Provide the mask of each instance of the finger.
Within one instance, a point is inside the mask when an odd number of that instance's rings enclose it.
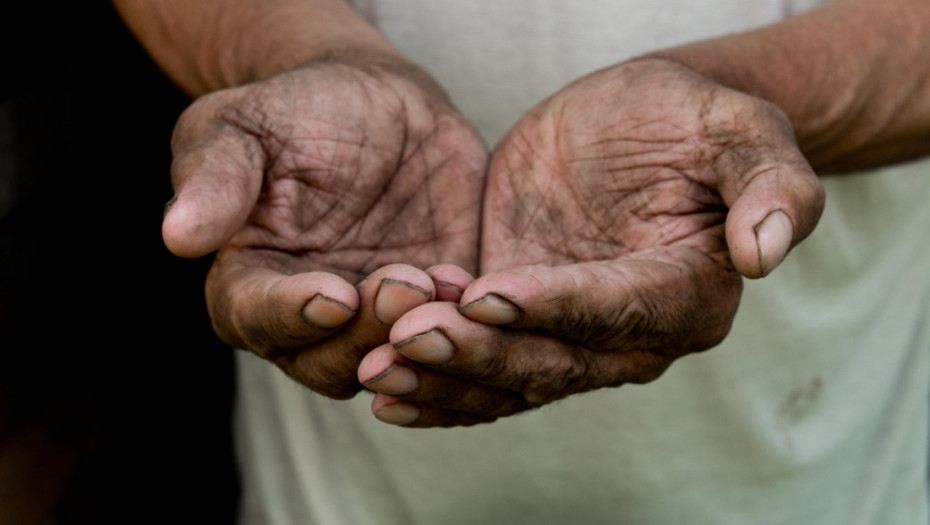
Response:
[[[359,310],[360,300],[357,288],[336,275],[324,272],[313,272],[285,275],[266,267],[243,266],[234,264],[227,258],[219,257],[210,272],[206,284],[208,305],[216,332],[222,339],[233,346],[249,349],[267,359],[316,342],[332,334],[334,330],[348,322]]]
[[[746,117],[755,121],[760,128],[754,138],[728,149],[718,157],[714,166],[720,183],[719,190],[730,209],[726,221],[726,237],[734,266],[744,277],[759,278],[769,274],[782,262],[789,251],[811,233],[819,220],[824,204],[824,189],[798,148],[790,126],[779,110],[766,102],[756,100],[754,111]]]
[[[595,351],[647,350],[670,356],[706,349],[719,343],[728,331],[739,299],[741,284],[738,275],[718,264],[706,254],[687,248],[658,248],[639,252],[636,257],[555,267],[529,266],[492,273],[477,279],[463,294],[461,311],[464,316],[478,322],[526,330],[578,342]]]
[[[387,342],[391,324],[408,310],[432,300],[435,294],[430,277],[422,271],[410,266],[396,264],[384,267],[374,272],[358,286],[360,305],[358,313],[343,327],[327,338],[293,352],[282,355],[274,360],[291,377],[321,393],[339,399],[350,397],[362,387],[356,374],[362,358],[372,349]]]
[[[613,352],[593,352],[578,343],[527,331],[488,325],[465,318],[450,303],[431,303],[420,307],[401,318],[391,331],[391,340],[395,350],[406,358],[444,375],[469,379],[484,385],[517,393],[531,406],[536,406],[591,389],[652,380],[664,371],[668,361],[658,354],[635,348]],[[485,403],[490,391],[486,390],[482,396],[468,399],[476,407],[460,404],[453,408],[468,413],[504,414],[489,409]]]
[[[494,422],[495,418],[485,417],[461,413],[408,403],[383,394],[377,394],[372,402],[372,411],[376,418],[388,424],[413,428],[470,426],[477,424]]]
[[[439,264],[426,269],[426,273],[432,278],[436,288],[436,300],[440,301],[459,302],[462,294],[465,289],[474,279],[472,275],[460,267],[450,264]]]
[[[395,264],[384,267],[375,272],[360,285],[360,290],[365,290],[371,286],[366,284],[370,281],[378,282],[378,286],[373,303],[372,315],[382,327],[388,328],[396,322],[399,318],[410,310],[435,298],[436,291],[431,278],[424,272],[414,267],[400,264]]]
[[[220,254],[207,280],[208,306],[217,334],[230,345],[250,350],[262,357],[273,361],[289,375],[312,389],[334,398],[348,398],[360,389],[356,374],[361,357],[371,349],[387,342],[391,323],[406,311],[430,300],[434,294],[432,280],[425,272],[406,265],[390,265],[375,271],[356,288],[337,276],[323,272],[311,272],[285,276],[264,266],[246,266],[234,263],[235,256]]]
[[[364,357],[359,367],[359,379],[366,388],[375,392],[392,396],[405,402],[484,417],[502,417],[529,409],[534,406],[515,392],[492,387],[458,376],[445,374],[420,365],[406,358],[395,350],[392,345],[387,344],[375,349]]]
[[[176,126],[172,140],[173,160],[171,169],[175,195],[168,207],[163,221],[162,232],[165,244],[173,254],[184,257],[198,257],[216,250],[242,227],[258,198],[262,183],[265,158],[257,139],[219,116],[218,101],[208,96],[196,102],[183,113]]]

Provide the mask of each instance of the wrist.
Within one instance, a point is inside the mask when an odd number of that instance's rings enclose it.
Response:
[[[407,64],[406,58],[382,34],[358,15],[351,7],[341,2],[315,2],[326,7],[304,2],[286,2],[287,6],[264,5],[258,8],[255,20],[238,20],[234,31],[227,40],[229,45],[217,50],[224,68],[215,88],[231,87],[261,80],[312,62],[332,61],[365,64]]]
[[[829,68],[820,63],[821,57],[793,57],[777,45],[767,43],[757,35],[746,34],[718,38],[656,52],[645,57],[668,60],[684,66],[721,85],[771,102],[783,111],[792,125],[800,147],[807,155],[818,148],[818,141],[834,134],[834,129],[845,111],[844,106],[851,102],[854,93],[842,92],[852,87],[846,84],[833,82],[830,90],[823,89],[828,82],[811,78],[807,69],[814,68],[829,75]]]
[[[924,22],[930,14],[930,5],[922,0],[836,0],[814,10],[764,28],[662,50],[646,56],[676,61],[723,85],[769,101],[781,108],[792,123],[800,148],[819,173],[855,170],[906,160],[930,153],[930,146],[926,138],[930,125],[930,96],[926,95],[930,86],[925,57],[930,50],[930,41]]]
[[[187,0],[112,0],[115,8],[138,39],[167,75],[188,94],[195,96],[264,79],[313,61],[334,60],[407,63],[402,55],[382,34],[363,19],[343,0],[200,0],[194,3]]]

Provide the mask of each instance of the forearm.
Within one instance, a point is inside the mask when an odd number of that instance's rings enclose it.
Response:
[[[695,43],[661,51],[651,55],[678,61],[728,86],[769,100],[781,107],[794,125],[800,146],[818,172],[847,171],[907,160],[930,154],[930,3],[925,0],[837,0],[811,12],[762,29]]]
[[[126,24],[169,77],[192,96],[265,78],[308,62],[340,56],[355,57],[373,57],[402,61],[401,54],[384,36],[366,22],[343,0],[111,0]]]

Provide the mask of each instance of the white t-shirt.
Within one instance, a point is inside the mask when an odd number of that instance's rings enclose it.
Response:
[[[592,392],[488,425],[450,429],[407,429],[381,424],[371,415],[368,394],[347,402],[328,400],[296,384],[274,366],[244,352],[239,359],[238,448],[244,483],[243,523],[306,524],[675,524],[910,525],[929,522],[927,464],[930,374],[930,162],[918,162],[866,174],[824,177],[828,201],[819,228],[767,279],[747,282],[734,326],[724,343],[710,351],[681,358],[655,383]],[[812,6],[816,1],[740,0],[637,2],[632,0],[573,2],[553,0],[356,0],[356,7],[406,53],[440,80],[464,115],[477,125],[492,146],[523,112],[576,77],[644,52],[702,38],[769,24]]]

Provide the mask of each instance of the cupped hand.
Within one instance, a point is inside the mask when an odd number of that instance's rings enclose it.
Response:
[[[360,387],[355,372],[364,353],[387,340],[391,323],[409,308],[436,298],[434,280],[447,285],[442,268],[428,274],[419,269],[446,262],[474,273],[476,267],[480,201],[487,158],[487,147],[472,127],[452,108],[439,87],[417,69],[404,64],[332,62],[314,63],[260,82],[212,93],[194,102],[179,119],[173,138],[172,180],[177,194],[162,224],[166,245],[176,255],[194,257],[217,251],[206,282],[206,299],[215,330],[227,344],[257,352],[312,389],[335,398],[351,397]]]
[[[790,123],[775,105],[720,85],[676,63],[663,60],[639,60],[602,70],[576,81],[528,112],[496,148],[490,164],[484,200],[481,242],[481,276],[467,287],[459,305],[432,303],[415,308],[393,326],[390,345],[381,346],[364,359],[358,377],[377,393],[372,409],[385,422],[410,426],[454,426],[489,421],[592,389],[653,381],[679,357],[717,345],[727,334],[738,305],[743,277],[758,278],[768,274],[815,226],[823,207],[823,189],[796,145]]]

